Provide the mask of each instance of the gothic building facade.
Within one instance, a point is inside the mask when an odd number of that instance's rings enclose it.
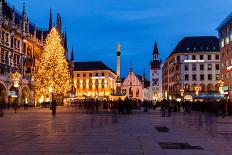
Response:
[[[38,28],[36,25],[31,23],[27,16],[25,4],[24,2],[22,13],[18,11],[4,0],[0,0],[0,38],[1,36],[0,49],[1,54],[0,57],[0,103],[16,103],[20,105],[25,104],[35,104],[34,86],[35,82],[34,79],[34,75],[38,70],[40,66],[40,58],[43,48],[44,41],[49,31],[53,27],[52,14],[50,10],[49,26],[45,29]],[[67,37],[66,32],[62,34],[62,23],[61,16],[57,14],[56,26],[58,30],[63,38],[63,43],[67,57],[68,53],[67,42]],[[15,79],[12,78],[15,73],[19,73],[18,86],[14,85]]]

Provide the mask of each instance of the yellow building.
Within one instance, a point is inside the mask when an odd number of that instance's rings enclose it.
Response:
[[[109,97],[111,93],[115,92],[115,85],[117,77],[116,73],[102,62],[100,61],[95,61],[93,62],[75,62],[74,65],[73,81],[75,92],[75,96],[79,99],[83,99],[88,97],[91,98],[100,98]]]

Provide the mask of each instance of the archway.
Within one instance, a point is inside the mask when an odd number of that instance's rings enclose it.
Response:
[[[5,104],[6,102],[6,97],[5,99],[6,96],[6,92],[7,94],[6,90],[7,91],[5,86],[1,83],[0,84],[0,103]]]
[[[9,90],[9,101],[10,105],[14,105],[15,104],[19,105],[18,100],[19,96],[19,92],[18,88],[17,88],[13,86],[11,86],[11,88]]]
[[[212,92],[213,90],[213,85],[212,84],[208,84],[207,86],[207,90],[208,92]]]
[[[215,92],[219,92],[220,91],[219,87],[220,89],[220,84],[216,84],[215,87]]]
[[[204,84],[200,84],[201,90],[202,92],[207,91],[205,89],[205,85]]]
[[[191,91],[195,92],[193,91],[195,91],[195,87],[198,85],[194,84],[193,84],[191,88]]]
[[[185,91],[188,92],[190,91],[190,85],[186,83],[184,86]]]
[[[28,87],[29,86],[24,86],[22,89],[21,99],[21,103],[24,105],[30,104],[29,103],[30,91]]]

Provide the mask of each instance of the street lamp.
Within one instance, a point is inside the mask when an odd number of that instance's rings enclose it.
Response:
[[[195,88],[196,96],[198,96],[200,91],[201,91],[201,86],[196,86]]]
[[[11,76],[12,76],[14,86],[16,89],[16,91],[19,86],[20,78],[21,78],[21,74],[20,73],[16,71],[14,74],[13,72]],[[15,114],[17,109],[17,104],[15,102],[14,108],[15,106]],[[17,95],[17,97],[18,97],[18,96]]]
[[[184,89],[182,88],[180,91],[182,100],[183,100],[184,93]]]
[[[221,80],[217,83],[221,86],[219,86],[219,91],[221,95],[224,95],[224,90],[223,89],[224,85],[224,81],[222,80]]]

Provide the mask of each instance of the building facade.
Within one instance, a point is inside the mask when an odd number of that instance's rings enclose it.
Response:
[[[154,49],[152,55],[153,57],[151,62],[150,60],[150,93],[151,99],[155,101],[159,101],[162,100],[163,96],[162,91],[162,63],[160,59],[159,58],[159,53],[157,44],[155,41]]]
[[[232,12],[218,27],[217,29],[219,34],[220,43],[220,47],[221,65],[221,75],[220,77],[224,84],[224,91],[225,97],[227,97],[232,98],[232,79],[231,81],[232,75]]]
[[[49,24],[48,28],[44,29],[39,28],[34,24],[31,23],[28,18],[26,12],[25,4],[24,2],[22,14],[4,0],[0,0],[0,35],[1,39],[0,50],[1,54],[0,59],[0,103],[16,103],[20,105],[25,104],[35,104],[34,86],[35,84],[34,79],[34,75],[38,70],[40,66],[40,58],[43,48],[44,41],[49,31],[52,27],[52,15],[50,11],[50,17]],[[63,44],[65,45],[66,55],[68,51],[67,48],[67,39],[65,38],[66,34],[62,34],[62,24],[60,15],[58,13],[57,18],[56,26],[60,33],[63,38]],[[17,81],[17,85],[14,84],[16,79],[12,79],[14,74],[19,75]]]
[[[111,94],[114,93],[116,87],[115,83],[116,85],[117,74],[111,69],[102,62],[100,61],[97,61],[93,62],[75,62],[74,65],[74,70],[73,77],[74,81],[75,95],[78,99],[93,98],[103,98],[110,97]]]
[[[202,36],[198,37],[186,37],[181,40],[178,44],[174,50],[166,60],[163,66],[163,94],[165,98],[172,99],[181,99],[192,100],[200,94],[205,93],[205,94],[210,93],[219,93],[219,89],[220,85],[218,84],[219,80],[220,70],[220,62],[219,43],[219,39],[214,36]]]
[[[124,80],[123,79],[122,87],[122,91],[125,96],[126,97],[134,99],[142,100],[147,99],[145,100],[150,100],[149,85],[149,81],[146,80],[145,77],[138,75],[133,72],[132,67]]]

